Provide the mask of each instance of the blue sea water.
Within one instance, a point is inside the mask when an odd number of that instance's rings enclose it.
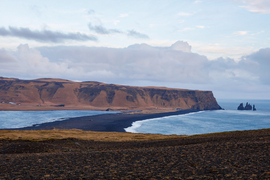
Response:
[[[56,121],[63,120],[67,118],[74,117],[88,116],[101,114],[110,113],[118,113],[115,111],[116,112],[109,111],[111,112],[105,111],[99,111],[79,110],[56,110],[54,111],[0,111],[0,129],[9,128],[17,128],[29,126],[46,122],[51,122]]]
[[[208,133],[229,131],[242,130],[248,130],[257,129],[270,128],[270,100],[249,100],[248,102],[253,105],[254,104],[256,105],[257,111],[240,111],[236,110],[241,102],[246,103],[242,100],[218,100],[219,105],[226,110],[202,111],[194,113],[151,119],[140,121],[134,122],[131,127],[124,129],[128,132],[144,133],[167,134],[187,135],[202,134]]]
[[[257,111],[240,111],[236,110],[240,102],[247,103],[242,100],[218,100],[219,105],[226,110],[206,111],[202,111],[194,113],[151,119],[134,122],[131,127],[124,129],[128,132],[148,133],[163,134],[168,134],[189,135],[228,131],[241,130],[248,130],[255,129],[270,128],[270,100],[249,100],[248,103],[256,105]],[[75,117],[86,116],[109,113],[116,113],[118,112],[94,111],[64,110],[59,111],[0,111],[0,129],[9,128],[16,128],[30,126],[34,124],[39,124],[45,122],[49,122],[63,120],[70,117]]]

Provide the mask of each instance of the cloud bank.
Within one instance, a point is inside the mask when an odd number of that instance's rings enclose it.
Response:
[[[88,23],[88,27],[90,31],[94,31],[95,33],[104,35],[119,34],[125,34],[130,37],[142,39],[149,39],[149,36],[145,34],[138,32],[134,30],[129,30],[126,32],[121,31],[117,29],[109,29],[101,25],[92,25],[92,23]]]
[[[251,12],[265,14],[269,14],[270,12],[270,1],[268,0],[236,0],[234,1],[239,1],[245,4],[244,6],[240,6],[246,9]]]
[[[54,47],[42,47],[34,49],[29,47],[27,44],[18,46],[17,51],[7,51],[4,49],[0,49],[0,66],[1,76],[24,78],[28,78],[51,77],[87,81],[91,80],[112,83],[135,85],[158,85],[181,88],[206,89],[220,92],[220,95],[235,91],[248,93],[252,92],[265,93],[269,94],[270,86],[270,71],[269,73],[270,64],[269,60],[270,54],[270,48],[262,49],[252,54],[245,56],[238,62],[228,58],[221,58],[211,61],[204,56],[191,52],[191,46],[185,42],[179,41],[168,47],[155,47],[145,44],[138,44],[132,45],[126,48],[84,47],[77,46],[73,47],[62,46]]]
[[[140,33],[134,30],[129,30],[127,34],[129,36],[137,38],[145,39],[149,39],[149,36],[145,34]]]
[[[28,28],[19,27],[21,28],[13,27],[9,26],[7,29],[3,27],[0,27],[0,36],[7,37],[7,36],[12,37],[23,38],[28,40],[32,40],[40,42],[55,43],[60,43],[72,40],[73,41],[77,41],[81,42],[86,41],[97,41],[98,39],[96,36],[84,34],[79,32],[75,33],[65,33],[43,29],[44,30],[32,30]],[[134,30],[128,30],[127,32],[123,32],[117,29],[108,29],[104,27],[101,25],[93,25],[89,22],[88,25],[89,30],[101,35],[123,34],[124,34],[130,37],[142,39],[149,39],[149,36],[145,34],[138,32]]]
[[[99,34],[111,34],[118,33],[122,33],[122,32],[116,29],[108,29],[100,25],[96,26],[94,26],[90,23],[89,22],[88,27],[89,29]]]
[[[49,42],[58,43],[63,42],[68,40],[79,41],[97,41],[97,39],[95,36],[79,33],[80,32],[74,33],[67,33],[67,34],[59,32],[54,31],[46,30],[45,29],[40,31],[36,30],[31,30],[28,28],[23,28],[11,27],[11,26],[7,29],[3,27],[0,28],[0,36],[8,36],[22,38],[30,40],[34,40],[40,42]]]

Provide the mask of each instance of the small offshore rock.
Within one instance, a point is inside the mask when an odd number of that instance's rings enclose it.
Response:
[[[254,104],[253,107],[251,106],[252,105],[247,102],[245,106],[245,108],[242,102],[238,107],[237,110],[252,110],[253,108],[253,111],[255,107],[255,111],[256,109]]]

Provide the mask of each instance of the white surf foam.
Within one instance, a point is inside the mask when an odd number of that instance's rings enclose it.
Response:
[[[125,129],[126,132],[143,133],[172,134],[185,135],[201,134],[208,133],[229,131],[242,130],[260,129],[265,128],[270,128],[270,111],[249,111],[227,110],[219,110],[215,111],[203,111],[192,113],[180,115],[166,116],[168,117],[150,119],[134,122],[131,127]],[[157,121],[153,122],[149,123],[149,121]]]
[[[136,129],[140,128],[142,125],[142,124],[146,122],[159,120],[164,119],[176,117],[183,116],[191,115],[201,113],[205,111],[197,111],[199,112],[194,112],[183,114],[177,115],[173,115],[162,117],[143,120],[133,122],[131,126],[123,129],[127,132],[136,133],[137,133]]]

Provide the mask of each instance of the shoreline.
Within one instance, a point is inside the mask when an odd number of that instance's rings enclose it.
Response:
[[[176,115],[186,114],[194,112],[199,112],[199,110],[187,109],[189,110],[181,110],[172,112],[154,113],[145,114],[139,113],[131,114],[123,113],[109,114],[105,114],[89,116],[70,118],[60,121],[49,122],[43,123],[21,128],[17,128],[1,129],[4,130],[39,130],[62,129],[80,129],[86,131],[90,131],[113,132],[126,132],[125,128],[131,127],[133,122],[145,120],[149,119],[158,118],[169,116]]]

